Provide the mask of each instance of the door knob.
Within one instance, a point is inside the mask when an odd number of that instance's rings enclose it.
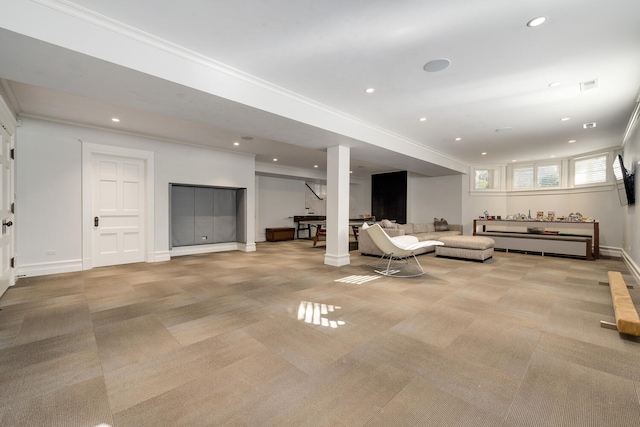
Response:
[[[99,217],[95,216],[97,217],[94,217],[94,226],[97,227],[99,226]]]
[[[7,221],[7,222],[2,225],[11,226],[13,225],[13,222],[11,221]]]

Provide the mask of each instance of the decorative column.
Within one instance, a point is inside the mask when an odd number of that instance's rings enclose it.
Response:
[[[350,148],[343,146],[328,147],[327,156],[327,192],[326,215],[327,219],[325,265],[337,266],[350,265],[349,244],[349,209],[350,197],[349,193],[350,187]]]

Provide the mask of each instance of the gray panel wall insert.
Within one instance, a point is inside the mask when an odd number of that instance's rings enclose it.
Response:
[[[172,247],[232,242],[238,241],[238,224],[245,224],[243,209],[237,209],[243,205],[238,203],[238,191],[242,200],[246,189],[211,187],[180,184],[170,184],[170,207],[171,227],[170,234]],[[245,233],[241,231],[239,237],[243,237]]]

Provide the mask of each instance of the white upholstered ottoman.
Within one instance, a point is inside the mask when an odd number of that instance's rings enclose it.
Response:
[[[437,239],[445,244],[442,246],[436,246],[436,256],[441,256],[468,259],[483,261],[493,256],[495,242],[491,238],[479,236],[469,236],[460,235],[456,236],[445,236]]]

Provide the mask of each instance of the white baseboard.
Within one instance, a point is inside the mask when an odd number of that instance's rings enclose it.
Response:
[[[351,264],[350,263],[350,256],[349,254],[343,255],[335,255],[325,254],[324,260],[324,264],[332,266],[338,267]]]
[[[152,257],[153,261],[151,262],[159,262],[168,261],[172,258],[171,257],[170,251],[160,251],[153,253]]]
[[[625,263],[629,269],[634,278],[637,283],[640,283],[640,269],[639,267],[624,250],[621,250],[622,256]]]
[[[235,242],[229,242],[231,243],[226,243],[203,245],[187,246],[174,248],[169,251],[170,257],[209,253],[229,251],[238,250],[244,250],[240,248],[241,243]]]
[[[38,263],[23,265],[19,265],[17,271],[17,277],[31,277],[65,273],[82,271],[83,265],[81,258],[76,260],[60,261],[56,262]]]
[[[239,241],[238,245],[238,249],[245,252],[254,252],[258,249],[257,248],[255,243],[240,243]]]
[[[612,257],[617,258],[623,258],[622,251],[622,249],[617,247],[612,247],[600,246],[600,254],[604,256]]]

